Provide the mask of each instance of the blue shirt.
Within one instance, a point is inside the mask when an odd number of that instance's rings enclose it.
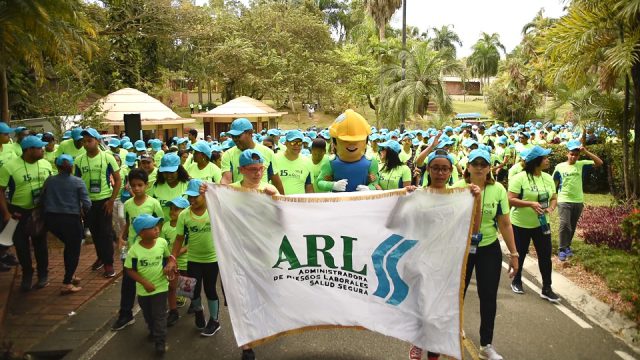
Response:
[[[80,215],[81,211],[81,206],[87,212],[91,206],[91,202],[84,182],[79,178],[69,174],[59,173],[59,174],[48,178],[44,184],[44,192],[42,195],[42,201],[44,213],[69,214],[76,215]]]
[[[348,163],[341,160],[337,157],[329,162],[333,171],[333,177],[335,181],[343,179],[347,179],[348,183],[346,188],[346,192],[355,192],[358,185],[368,185],[369,167],[370,169],[371,161],[364,156],[361,159],[353,163]]]

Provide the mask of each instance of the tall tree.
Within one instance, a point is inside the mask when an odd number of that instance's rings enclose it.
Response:
[[[500,59],[500,55],[498,49],[495,45],[481,39],[473,45],[473,53],[467,58],[467,62],[473,76],[480,78],[481,87],[481,91],[484,95],[484,87],[488,84],[490,76],[495,76],[498,71],[498,67]]]
[[[453,25],[443,25],[440,29],[434,27],[432,30],[434,35],[431,41],[432,46],[435,50],[439,51],[445,49],[450,49],[454,58],[456,57],[456,50],[455,43],[462,47],[462,43],[457,33],[456,33],[449,27],[451,26],[453,29]]]
[[[373,19],[378,29],[379,33],[379,38],[381,41],[385,40],[385,31],[386,27],[394,13],[400,8],[402,4],[402,0],[365,0],[365,7],[367,12]]]

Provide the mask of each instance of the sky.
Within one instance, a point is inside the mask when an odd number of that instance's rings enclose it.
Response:
[[[503,44],[508,52],[512,51],[520,42],[522,37],[521,32],[523,26],[534,18],[535,14],[543,7],[545,11],[545,16],[557,18],[565,14],[563,0],[486,0],[482,1],[474,0],[407,0],[407,25],[418,27],[421,32],[434,27],[439,28],[443,25],[453,25],[453,29],[459,36],[463,44],[457,51],[457,57],[465,57],[471,54],[473,44],[479,39],[481,32],[498,33]],[[391,22],[393,27],[400,28],[402,23],[402,9],[398,9]],[[196,4],[203,4],[208,0],[196,0]],[[247,5],[249,0],[240,0]]]

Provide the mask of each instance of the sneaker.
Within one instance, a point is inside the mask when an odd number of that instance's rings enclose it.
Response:
[[[177,296],[176,299],[176,303],[178,308],[181,308],[185,306],[187,301],[187,298],[183,296]]]
[[[203,309],[199,311],[195,311],[195,324],[196,328],[200,330],[204,329],[206,325],[204,315]]]
[[[412,346],[410,350],[409,357],[410,360],[421,360],[422,358],[422,349],[416,346]]]
[[[38,277],[38,281],[34,287],[37,289],[41,289],[45,287],[49,284],[48,277],[47,275],[43,275]]]
[[[187,311],[187,314],[194,314],[196,311],[193,305],[193,303],[190,303],[189,307]]]
[[[503,357],[499,354],[496,351],[491,344],[487,344],[486,346],[482,346],[480,347],[479,356],[480,359],[489,360],[503,360]]]
[[[256,358],[253,349],[246,349],[242,351],[242,355],[241,360],[255,360]]]
[[[540,293],[541,298],[545,299],[553,303],[558,303],[560,302],[560,298],[554,293],[550,287],[548,288],[543,288],[541,294]]]
[[[560,261],[566,261],[568,254],[567,250],[563,249],[560,249],[558,253],[558,257]]]
[[[206,336],[207,337],[212,336],[221,329],[219,322],[213,319],[209,319],[206,326],[202,332],[201,333],[202,336]]]
[[[10,266],[17,266],[19,263],[17,259],[14,255],[7,253],[4,256],[0,257],[0,263]]]
[[[104,272],[103,276],[106,278],[111,278],[115,277],[115,272],[113,266],[114,265],[104,265]]]
[[[521,283],[517,283],[513,282],[511,284],[511,288],[514,293],[519,294],[524,294],[524,291]]]
[[[132,317],[123,316],[119,316],[115,323],[112,325],[111,330],[114,331],[118,331],[126,327],[135,323],[135,318],[131,316]]]
[[[176,308],[175,310],[170,310],[167,319],[167,327],[171,327],[176,324],[180,317],[178,312]]]
[[[571,257],[575,254],[571,251],[573,250],[569,247],[568,246],[565,250],[565,252],[567,256],[567,257]]]
[[[167,349],[166,345],[164,341],[158,341],[160,342],[156,342],[154,347],[155,349],[155,353],[160,356],[164,355],[166,353]]]
[[[32,275],[27,275],[23,274],[22,276],[23,276],[21,281],[20,290],[23,292],[27,292],[31,290],[32,288]]]
[[[91,265],[91,269],[94,271],[96,271],[102,268],[103,268],[104,264],[98,259]]]

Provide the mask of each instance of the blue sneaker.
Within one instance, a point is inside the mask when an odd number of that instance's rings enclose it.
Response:
[[[567,251],[564,249],[560,249],[558,253],[558,257],[560,261],[566,261],[566,260],[568,256]]]
[[[571,249],[572,248],[568,247],[565,250],[565,252],[567,256],[568,257],[572,257],[574,254]]]

